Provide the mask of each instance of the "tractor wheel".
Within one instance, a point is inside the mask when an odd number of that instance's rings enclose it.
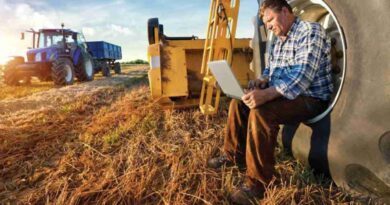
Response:
[[[54,82],[55,85],[61,85],[59,86],[66,85],[72,85],[74,81],[74,68],[73,64],[71,60],[67,58],[61,58],[53,62],[52,69],[52,78]]]
[[[76,68],[75,69],[75,75],[80,82],[87,81],[92,81],[94,78],[94,71],[93,62],[91,57],[87,55],[83,56],[82,56],[80,61]]]
[[[22,78],[22,82],[20,82],[24,85],[31,85],[31,81],[32,77],[30,76],[25,76],[23,77]]]
[[[155,29],[156,27],[159,28],[159,22],[158,18],[151,18],[148,20],[147,27],[148,37],[149,45],[155,44],[156,43],[155,40]]]
[[[24,58],[25,57],[19,56],[15,56],[13,60],[12,60],[8,62],[15,66],[21,64],[25,63]]]
[[[19,80],[19,76],[18,78],[17,72],[15,68],[16,67],[9,67],[6,65],[4,72],[4,83],[10,86],[16,86],[20,85]]]
[[[38,77],[40,81],[41,82],[45,82],[52,81],[52,76],[50,75],[42,75]]]
[[[114,64],[114,68],[115,74],[121,74],[121,67],[120,62],[119,64],[118,62]]]
[[[101,64],[102,68],[102,75],[106,77],[111,77],[110,66],[105,62]]]
[[[4,83],[11,86],[15,86],[20,85],[20,77],[17,73],[16,66],[24,63],[24,58],[22,57],[15,57],[14,59],[9,61],[5,66],[4,75]]]
[[[327,160],[331,176],[337,185],[349,190],[386,198],[390,198],[390,133],[390,70],[388,66],[390,62],[390,46],[387,39],[390,32],[390,27],[382,25],[388,25],[390,0],[366,1],[345,0],[341,1],[329,0],[316,1],[304,0],[292,0],[291,4],[297,14],[302,14],[301,18],[321,22],[332,39],[332,64],[334,71],[335,92],[329,109],[315,120],[331,115],[329,139],[323,141],[326,153],[318,154],[328,159],[318,159],[310,162],[310,154],[315,147],[311,143],[312,130],[302,124],[298,129],[292,142],[292,150],[295,157],[305,162],[316,163]]]

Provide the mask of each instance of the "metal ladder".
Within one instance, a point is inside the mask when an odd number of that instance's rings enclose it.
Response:
[[[220,89],[216,87],[216,81],[214,77],[210,72],[207,63],[216,60],[227,60],[228,64],[231,65],[233,53],[235,36],[237,25],[238,15],[240,0],[211,0],[210,14],[208,24],[207,34],[206,36],[201,70],[201,74],[204,75],[199,106],[202,113],[208,115],[217,113],[220,99]]]

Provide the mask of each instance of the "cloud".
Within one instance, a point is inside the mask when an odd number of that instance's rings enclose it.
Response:
[[[81,29],[83,34],[86,36],[94,36],[95,34],[96,33],[94,28],[88,27],[84,27]]]
[[[111,30],[111,32],[121,35],[122,34],[127,35],[131,35],[135,34],[130,30],[130,28],[117,25],[113,24],[112,24],[109,26]]]
[[[21,27],[38,29],[45,27],[53,27],[54,25],[53,21],[54,19],[49,17],[52,15],[44,14],[42,13],[33,9],[30,5],[22,3],[23,4],[18,4],[14,6],[14,18],[16,18],[11,21],[18,23],[15,25],[19,25]]]

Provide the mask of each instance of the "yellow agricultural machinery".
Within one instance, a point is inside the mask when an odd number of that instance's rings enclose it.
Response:
[[[149,78],[152,98],[161,104],[168,107],[177,107],[175,108],[198,106],[201,100],[203,102],[200,106],[203,112],[207,114],[215,113],[218,107],[219,97],[212,95],[220,91],[214,88],[215,81],[209,72],[205,65],[207,61],[201,59],[206,59],[205,55],[207,54],[207,59],[211,54],[217,60],[219,56],[232,55],[233,59],[233,71],[242,86],[246,86],[249,81],[255,77],[254,72],[250,70],[250,65],[253,55],[249,45],[251,39],[235,39],[231,41],[229,39],[221,40],[215,40],[213,49],[214,53],[210,54],[203,52],[207,44],[213,45],[210,39],[198,39],[195,37],[168,37],[163,34],[163,26],[159,24],[157,18],[153,18],[148,21],[149,41],[148,53],[150,64]],[[234,45],[234,49],[230,48]]]

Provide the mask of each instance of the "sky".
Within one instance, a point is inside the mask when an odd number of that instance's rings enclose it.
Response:
[[[32,28],[35,30],[42,28],[60,28],[61,23],[65,23],[65,28],[83,32],[87,41],[106,41],[121,46],[122,50],[123,61],[128,61],[138,59],[142,59],[147,60],[147,48],[148,44],[147,35],[147,22],[149,18],[158,17],[160,24],[164,24],[164,33],[168,36],[190,36],[194,35],[204,39],[208,19],[211,0],[194,0],[190,1],[170,0],[83,0],[76,1],[72,0],[64,1],[44,0],[0,0],[0,64],[6,63],[10,56],[20,55],[25,56],[27,48],[32,46],[32,42],[27,32],[25,40],[20,39],[21,33]],[[252,16],[256,16],[258,5],[256,0],[241,0],[238,26],[236,37],[241,38],[250,38],[253,34]]]

